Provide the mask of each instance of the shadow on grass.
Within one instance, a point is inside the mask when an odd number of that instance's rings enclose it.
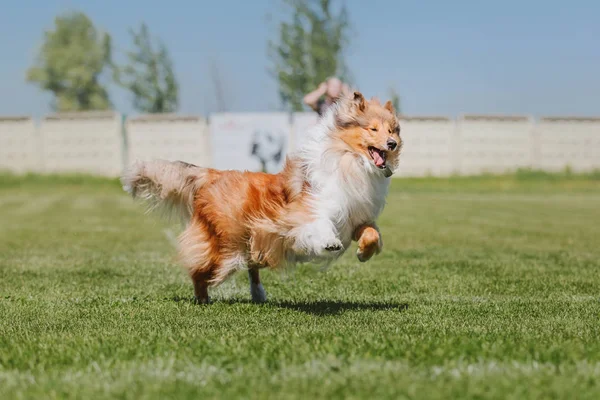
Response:
[[[284,301],[269,303],[275,306],[319,316],[332,315],[336,315],[348,311],[379,311],[383,310],[392,311],[403,311],[408,309],[408,303],[376,302],[363,302],[341,301],[333,301],[324,300],[320,301],[308,302],[300,301],[292,302],[288,301]]]
[[[334,300],[319,300],[315,301],[268,301],[263,304],[257,304],[257,306],[275,307],[297,311],[318,316],[337,315],[347,311],[405,311],[409,307],[408,303],[380,302],[358,302]],[[214,303],[229,304],[255,304],[247,299],[235,298],[237,299],[213,300]],[[176,296],[170,299],[176,302],[183,302],[196,303],[195,299],[191,297]]]

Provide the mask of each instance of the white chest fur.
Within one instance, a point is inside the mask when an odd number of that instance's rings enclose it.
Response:
[[[384,177],[383,173],[375,168],[370,160],[349,149],[345,151],[334,143],[336,139],[329,134],[335,130],[334,113],[330,113],[309,133],[306,143],[296,154],[297,160],[306,174],[305,178],[309,184],[311,195],[310,206],[315,217],[314,221],[297,228],[289,234],[295,239],[294,250],[299,254],[309,254],[313,256],[327,256],[328,252],[322,249],[339,247],[345,249],[350,246],[354,232],[360,225],[375,222],[384,207],[391,179]]]
[[[339,179],[339,177],[333,177],[324,185],[317,197],[319,216],[330,221],[334,226],[336,235],[347,249],[352,239],[354,232],[360,225],[371,222],[375,222],[383,210],[390,180],[383,177],[363,176],[367,179]]]

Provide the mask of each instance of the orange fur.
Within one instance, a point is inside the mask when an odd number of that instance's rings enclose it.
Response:
[[[284,233],[310,220],[310,211],[306,209],[303,198],[306,194],[302,187],[295,186],[291,165],[294,161],[288,161],[288,165],[282,173],[274,175],[263,173],[208,170],[205,184],[196,191],[192,221],[181,237],[181,261],[187,267],[196,286],[216,285],[221,282],[238,269],[234,259],[236,254],[249,254],[250,263],[256,270],[267,267],[274,268],[285,264],[286,251],[291,244],[287,242]]]

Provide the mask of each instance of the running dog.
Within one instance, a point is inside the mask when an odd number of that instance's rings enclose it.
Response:
[[[186,228],[179,238],[180,261],[188,270],[194,285],[196,300],[201,303],[209,303],[208,288],[222,282],[234,272],[243,269],[248,269],[251,295],[254,302],[266,302],[266,293],[260,281],[259,272],[260,268],[279,268],[298,262],[336,260],[354,241],[358,242],[357,257],[363,263],[382,250],[383,242],[376,221],[384,207],[391,176],[397,168],[402,143],[398,118],[390,100],[382,106],[376,98],[368,101],[358,91],[333,105],[310,131],[302,148],[287,157],[283,170],[277,174],[242,171],[227,171],[204,168],[182,162],[156,161],[136,163],[122,178],[124,189],[134,197],[150,201],[150,207],[165,207],[178,213],[186,222]]]

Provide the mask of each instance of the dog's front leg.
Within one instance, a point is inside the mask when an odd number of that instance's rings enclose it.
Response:
[[[358,243],[358,248],[356,254],[359,261],[364,262],[370,259],[373,255],[381,253],[383,246],[382,236],[377,225],[373,222],[361,225],[354,231],[354,238]]]

